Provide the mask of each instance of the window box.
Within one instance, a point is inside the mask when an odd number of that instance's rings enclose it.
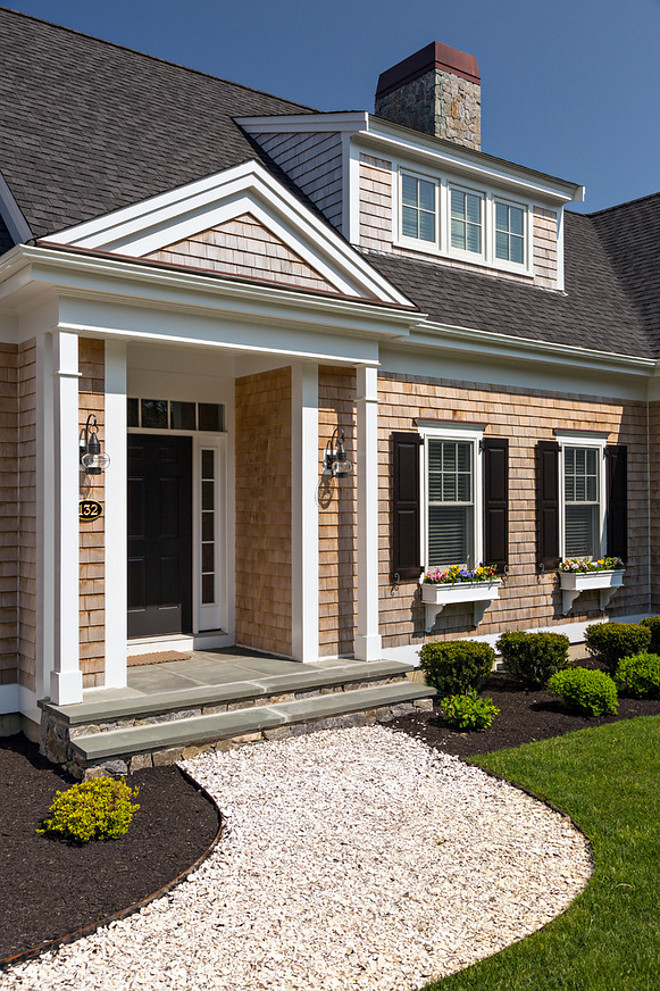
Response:
[[[562,593],[562,609],[564,616],[571,610],[575,601],[583,591],[594,590],[600,590],[600,610],[604,611],[613,595],[623,584],[624,568],[614,570],[605,570],[582,573],[559,572],[560,578],[560,586]]]
[[[421,588],[422,601],[425,605],[426,619],[426,632],[430,633],[444,607],[451,604],[471,602],[474,606],[473,616],[474,626],[478,626],[483,618],[486,609],[490,603],[499,597],[499,590],[502,583],[500,579],[493,579],[483,582],[431,583],[422,583]]]

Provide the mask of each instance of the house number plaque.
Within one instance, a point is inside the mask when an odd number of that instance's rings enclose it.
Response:
[[[81,500],[79,503],[79,522],[90,522],[102,516],[103,508],[100,502],[93,500]]]

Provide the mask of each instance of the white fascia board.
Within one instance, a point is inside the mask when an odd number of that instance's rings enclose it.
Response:
[[[254,135],[260,133],[289,133],[354,132],[368,127],[368,113],[363,111],[344,112],[316,114],[282,115],[238,117],[234,118],[235,122],[249,134]]]
[[[573,365],[593,370],[612,371],[648,378],[657,366],[656,360],[524,338],[514,335],[503,335],[477,329],[438,324],[422,318],[414,328],[405,346],[412,348],[419,347],[448,350],[508,361],[528,360],[545,363],[565,365],[569,362]]]
[[[33,239],[33,234],[4,177],[0,171],[0,215],[14,241],[20,244]]]
[[[546,175],[457,145],[399,127],[370,116],[367,129],[356,133],[353,140],[361,146],[398,159],[402,157],[434,168],[464,176],[473,181],[487,182],[499,187],[505,187],[528,197],[557,205],[584,200],[584,186]]]
[[[258,162],[250,161],[233,168],[49,236],[47,240],[51,243],[121,254],[136,258],[141,257],[247,212],[253,215],[341,292],[352,295],[370,295],[381,301],[411,306],[411,302],[377,272],[328,224],[319,218]]]

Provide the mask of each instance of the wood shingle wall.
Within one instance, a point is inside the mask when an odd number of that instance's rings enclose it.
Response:
[[[333,285],[250,214],[246,213],[234,219],[223,223],[152,253],[146,257],[162,262],[251,278],[265,279],[312,290],[335,291]]]
[[[17,673],[17,616],[18,594],[17,583],[19,536],[18,513],[18,450],[17,437],[18,415],[18,347],[14,344],[0,344],[0,685],[16,683]]]
[[[323,213],[333,226],[340,229],[342,220],[342,137],[338,132],[257,134],[255,137],[259,144]]]
[[[19,502],[18,525],[19,539],[18,562],[18,606],[19,665],[18,682],[26,688],[33,691],[36,687],[36,599],[37,595],[36,574],[37,513],[36,482],[37,397],[36,392],[36,341],[32,339],[18,346],[18,484]]]
[[[236,642],[244,646],[290,656],[292,651],[291,462],[291,369],[287,367],[237,379],[235,389],[236,415],[236,502],[235,506],[236,588]]]
[[[356,499],[356,378],[354,370],[328,367],[319,367],[319,466],[321,466],[326,444],[337,426],[344,431],[346,452],[354,467],[353,473],[345,479],[333,479],[322,477],[319,490],[319,646],[321,656],[332,656],[352,653],[356,615],[357,554]]]
[[[486,422],[485,436],[508,438],[510,458],[509,503],[510,520],[509,553],[510,572],[500,592],[500,599],[492,603],[476,631],[472,624],[471,609],[448,605],[438,618],[433,638],[461,637],[599,618],[597,593],[583,593],[568,616],[563,617],[556,573],[536,574],[535,445],[538,440],[554,440],[554,430],[609,431],[608,443],[628,446],[628,567],[623,588],[613,596],[606,614],[612,617],[642,613],[649,610],[648,579],[648,523],[646,440],[647,407],[645,402],[618,403],[611,400],[557,393],[526,393],[520,389],[507,389],[409,376],[384,374],[379,377],[380,535],[381,632],[386,647],[424,640],[424,611],[415,582],[392,588],[389,550],[391,542],[391,435],[393,431],[416,431],[415,419]]]
[[[89,523],[80,523],[80,565],[79,615],[80,627],[80,667],[83,673],[83,687],[88,688],[104,685],[105,652],[105,515]],[[104,342],[81,338],[79,342],[79,427],[84,428],[88,414],[94,413],[97,419],[101,446],[105,450],[105,361]],[[80,498],[96,500],[104,504],[104,474],[93,476],[80,473]]]

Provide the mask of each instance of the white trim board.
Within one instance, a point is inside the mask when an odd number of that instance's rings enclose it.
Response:
[[[411,302],[378,273],[328,224],[322,220],[258,163],[251,161],[52,235],[47,239],[51,243],[121,254],[130,257],[139,258],[219,224],[249,213],[302,258],[340,292],[350,295],[368,296],[383,302],[411,306]]]
[[[11,236],[16,243],[26,242],[33,238],[33,234],[4,177],[0,171],[0,214]]]

